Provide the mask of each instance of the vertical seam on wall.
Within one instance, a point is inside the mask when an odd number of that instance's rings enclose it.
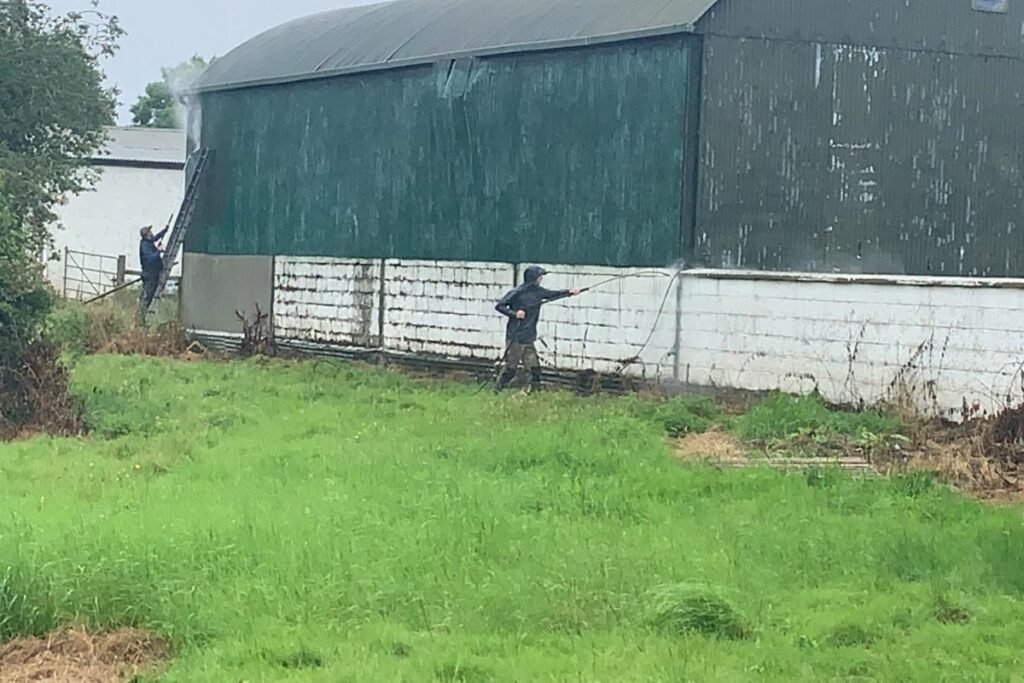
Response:
[[[385,344],[386,308],[386,259],[380,259],[380,266],[378,312],[378,338],[377,345],[379,349],[384,349]]]
[[[271,340],[276,339],[276,304],[275,306],[277,284],[276,279],[277,267],[277,256],[271,255],[270,260],[271,264],[270,271],[270,286],[269,307],[270,335]]]
[[[689,52],[688,77],[689,82],[685,110],[683,177],[682,200],[680,220],[681,226],[681,250],[683,258],[689,261],[695,261],[697,237],[697,225],[702,149],[702,136],[703,87],[705,71],[706,55],[703,36],[697,36],[692,40],[686,40]]]
[[[681,356],[682,343],[683,295],[683,286],[685,278],[681,274],[677,278],[677,291],[676,318],[674,344],[674,360],[673,377],[676,382],[680,381],[682,361]]]

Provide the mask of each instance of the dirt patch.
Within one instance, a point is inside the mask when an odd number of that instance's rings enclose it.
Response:
[[[130,680],[139,673],[150,670],[169,657],[171,649],[166,641],[149,633],[133,629],[126,629],[103,634],[93,634],[81,629],[69,629],[44,638],[22,638],[0,645],[0,683],[25,683],[43,681],[55,683],[121,683]]]
[[[692,433],[674,442],[675,453],[684,460],[693,460],[728,461],[744,459],[750,450],[748,446],[735,437],[719,430],[712,430],[702,433]]]
[[[868,461],[861,455],[849,455],[856,449],[836,447],[829,448],[819,443],[811,454],[799,443],[788,448],[780,442],[769,447],[762,443],[746,443],[731,435],[719,430],[713,430],[702,434],[691,434],[674,442],[674,449],[678,457],[684,460],[698,460],[732,468],[767,467],[778,469],[806,469],[818,467],[835,467],[852,471],[874,471]]]

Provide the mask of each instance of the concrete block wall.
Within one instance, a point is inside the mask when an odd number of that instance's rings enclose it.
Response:
[[[868,276],[775,276],[707,271],[689,273],[684,277],[680,334],[681,379],[688,383],[756,390],[820,391],[828,400],[845,403],[911,400],[921,412],[957,419],[976,412],[990,412],[1024,399],[1024,282],[938,278],[883,278]]]
[[[494,309],[495,304],[515,283],[515,267],[510,264],[390,260],[385,263],[383,294],[384,303],[383,346],[390,351],[492,360],[500,356],[505,347],[505,321]]]
[[[380,312],[381,262],[376,260],[362,260],[290,257],[278,257],[275,261],[273,309],[275,334],[277,338],[372,348],[380,345]]]
[[[543,312],[540,332],[543,341],[537,348],[544,360],[558,368],[577,371],[618,372],[640,377],[670,379],[674,378],[679,276],[675,270],[631,269],[550,264],[542,266],[550,272],[543,284],[550,289],[586,288],[602,283],[606,284],[577,298],[560,301],[546,306]],[[605,281],[622,276],[630,276],[610,284]]]
[[[621,371],[659,381],[755,390],[817,391],[833,402],[871,404],[880,401],[912,401],[922,412],[952,418],[995,411],[1024,397],[1024,281],[761,273],[733,271],[650,271],[551,264],[546,285],[553,289],[588,286],[622,275],[635,275],[568,300],[547,306],[543,312],[539,350],[546,365],[563,370]],[[476,360],[493,360],[504,350],[504,319],[494,311],[494,303],[516,283],[517,266],[511,264],[284,258],[265,259],[265,275],[248,282],[248,274],[261,272],[255,256],[232,260],[190,254],[186,260],[184,312],[188,326],[200,331],[236,334],[233,311],[269,297],[272,280],[275,333],[279,341],[314,342]]]

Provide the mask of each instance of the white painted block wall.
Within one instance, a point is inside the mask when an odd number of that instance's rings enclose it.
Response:
[[[581,296],[549,304],[543,308],[539,329],[543,342],[537,345],[543,359],[558,368],[577,371],[620,372],[633,376],[672,379],[675,369],[675,334],[678,306],[678,271],[556,265],[543,265],[549,272],[543,285],[550,289],[587,288],[620,276],[629,277],[602,286]]]
[[[691,272],[684,278],[680,335],[681,380],[696,384],[756,390],[820,391],[825,398],[839,403],[874,403],[884,400],[913,400],[921,411],[958,419],[964,406],[990,412],[1022,398],[1024,358],[1024,283],[928,278],[893,278],[890,285],[874,277],[795,276],[791,279],[766,279],[757,275]]]
[[[499,356],[505,349],[505,319],[495,311],[495,303],[514,285],[515,269],[511,264],[391,260],[385,263],[384,300],[384,347],[391,351],[493,360]]]
[[[379,346],[380,286],[380,261],[343,259],[278,257],[275,261],[274,288],[274,322],[275,334],[278,338],[349,346],[374,347]]]
[[[179,210],[184,191],[184,171],[147,168],[105,167],[95,189],[69,199],[67,204],[56,208],[60,223],[65,227],[54,232],[55,246],[54,254],[61,260],[48,260],[46,270],[48,279],[58,291],[63,291],[64,280],[63,252],[66,247],[74,251],[94,253],[115,258],[120,255],[127,256],[127,270],[139,270],[139,229],[143,226],[153,224],[158,232],[166,225],[169,218]],[[180,262],[173,274],[180,274]]]
[[[964,410],[993,411],[1024,398],[1024,281],[693,271],[685,272],[552,265],[545,285],[552,289],[584,288],[618,276],[631,276],[569,300],[548,305],[541,314],[539,351],[546,365],[564,370],[618,372],[659,380],[748,390],[818,391],[831,402],[870,404],[886,400],[913,401],[922,412],[958,419]],[[492,360],[505,348],[504,319],[494,311],[494,303],[514,285],[516,268],[511,264],[277,258],[275,282],[275,322],[278,338],[384,348],[393,352]]]

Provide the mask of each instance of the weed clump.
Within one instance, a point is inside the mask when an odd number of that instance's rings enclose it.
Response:
[[[318,653],[305,649],[301,649],[281,657],[276,658],[277,663],[281,668],[295,670],[305,670],[322,668],[324,664],[323,658]]]
[[[51,314],[48,327],[48,337],[66,353],[77,356],[95,353],[109,353],[122,355],[175,356],[186,351],[187,343],[185,331],[178,322],[172,319],[153,326],[144,325],[138,320],[137,306],[133,297],[113,297],[109,300],[86,306],[69,302],[60,306]]]
[[[971,612],[965,607],[951,600],[945,596],[941,596],[936,601],[934,612],[935,617],[938,622],[947,625],[964,625],[970,623],[972,619]]]
[[[63,436],[72,436],[81,434],[85,426],[82,417],[81,407],[69,390],[70,379],[66,368],[62,362],[57,347],[45,340],[38,340],[26,348],[20,358],[9,364],[0,364],[0,439],[14,438],[20,434],[40,432]]]
[[[664,632],[675,634],[696,633],[720,639],[738,640],[750,637],[752,632],[746,620],[736,608],[717,591],[709,587],[695,584],[674,584],[660,587],[653,592],[652,620],[656,628]]]
[[[866,410],[857,412],[834,410],[817,396],[792,396],[779,393],[770,396],[737,419],[734,426],[737,436],[747,440],[764,442],[791,439],[805,435],[830,436],[838,435],[868,440],[873,436],[894,434],[899,431],[900,423],[898,419],[875,410]]]
[[[708,431],[720,416],[720,411],[713,401],[705,398],[687,397],[677,397],[669,400],[659,401],[637,401],[633,411],[636,416],[660,426],[670,437],[680,438],[690,434],[702,433]]]
[[[874,643],[877,639],[877,635],[862,626],[855,624],[842,624],[832,629],[828,635],[827,640],[828,644],[833,647],[865,647]]]

